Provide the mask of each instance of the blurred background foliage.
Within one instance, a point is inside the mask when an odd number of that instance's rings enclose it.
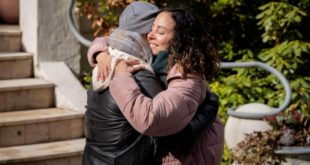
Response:
[[[192,11],[200,20],[205,28],[205,32],[218,46],[218,52],[222,61],[233,62],[260,61],[266,63],[280,71],[289,81],[292,89],[292,100],[289,109],[293,108],[302,111],[305,115],[309,115],[310,107],[310,29],[310,0],[260,0],[258,1],[246,0],[144,0],[153,3],[161,8],[166,7],[179,7]],[[227,109],[251,102],[259,102],[274,107],[280,106],[283,102],[285,93],[282,86],[277,78],[264,70],[251,68],[223,69],[217,78],[210,82],[212,91],[216,93],[220,99],[220,106],[219,115],[224,123],[227,119]],[[111,29],[117,26],[118,18],[121,12],[132,0],[104,0],[95,2],[92,0],[77,0],[80,14],[93,21],[94,36],[107,35]],[[232,161],[230,153],[226,148],[222,164],[231,164]],[[90,81],[85,77],[86,86]]]

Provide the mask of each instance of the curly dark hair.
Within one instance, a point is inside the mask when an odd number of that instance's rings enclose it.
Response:
[[[162,12],[169,12],[176,24],[174,28],[174,36],[170,43],[169,52],[169,60],[168,65],[170,69],[176,63],[183,67],[183,78],[187,73],[195,74],[199,74],[209,80],[213,78],[218,74],[219,68],[219,59],[216,48],[211,41],[205,34],[202,26],[198,20],[188,11],[181,9],[163,9]]]

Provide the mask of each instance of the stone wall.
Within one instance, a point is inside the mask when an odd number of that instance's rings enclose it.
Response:
[[[22,0],[20,3],[20,25],[22,32],[22,39],[23,49],[34,54],[34,63],[36,68],[40,62],[60,61],[64,61],[69,67],[76,75],[80,73],[80,62],[81,58],[80,51],[81,46],[71,32],[68,26],[66,18],[67,11],[68,5],[69,0],[25,0],[27,1]]]

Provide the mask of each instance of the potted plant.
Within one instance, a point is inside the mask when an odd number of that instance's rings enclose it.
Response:
[[[238,164],[271,164],[273,165],[278,164],[282,164],[288,161],[293,161],[289,158],[293,158],[300,162],[306,162],[310,163],[310,118],[309,116],[294,108],[286,112],[282,112],[265,118],[266,121],[272,126],[272,130],[261,132],[255,132],[252,134],[247,134],[245,140],[241,142],[232,150],[234,162]],[[299,157],[298,154],[307,155],[306,157]],[[298,159],[306,158],[306,160],[298,160]]]

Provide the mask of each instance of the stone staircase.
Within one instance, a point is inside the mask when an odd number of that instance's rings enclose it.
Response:
[[[31,53],[21,52],[21,32],[17,26],[0,25],[0,164],[21,165],[81,165],[83,149],[85,144],[84,133],[84,113],[68,109],[58,108],[55,107],[55,85],[48,81],[34,77],[33,64],[33,59]]]

